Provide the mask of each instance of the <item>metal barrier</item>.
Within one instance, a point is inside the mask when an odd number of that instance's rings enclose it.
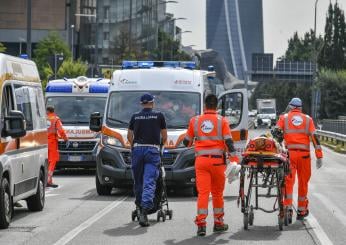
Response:
[[[327,119],[323,119],[322,122],[322,129],[323,131],[327,131],[341,134],[346,135],[346,120],[339,120]]]
[[[333,143],[337,145],[341,145],[344,147],[346,144],[346,135],[344,134],[336,133],[328,131],[321,130],[317,130],[316,133],[319,137],[321,140]]]

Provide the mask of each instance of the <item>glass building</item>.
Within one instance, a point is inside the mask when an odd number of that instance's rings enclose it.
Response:
[[[215,50],[222,55],[229,70],[232,73],[239,79],[245,79],[248,72],[252,71],[252,53],[264,53],[263,26],[263,13],[262,0],[207,0],[207,11],[206,15],[207,19],[207,48]]]

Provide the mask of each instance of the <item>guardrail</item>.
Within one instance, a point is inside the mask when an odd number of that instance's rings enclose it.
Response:
[[[317,130],[316,133],[322,141],[329,143],[329,142],[336,145],[341,145],[343,148],[346,144],[346,135],[344,134],[337,133],[328,131],[321,130]]]

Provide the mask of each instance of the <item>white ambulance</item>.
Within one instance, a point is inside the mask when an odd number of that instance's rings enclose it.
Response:
[[[97,111],[103,114],[108,93],[109,85],[109,79],[98,78],[98,79],[81,76],[74,79],[67,79],[53,80],[48,83],[46,89],[46,104],[54,106],[56,114],[60,117],[61,121],[70,141],[68,148],[66,148],[66,144],[63,140],[59,141],[59,146],[60,160],[57,164],[57,168],[95,168],[96,152],[99,139],[98,134],[89,130],[89,119],[91,113]]]
[[[142,94],[148,92],[155,96],[155,108],[165,115],[168,131],[168,141],[162,159],[166,172],[166,178],[167,186],[173,188],[184,188],[189,187],[195,190],[194,149],[184,147],[183,142],[190,118],[203,112],[203,101],[205,94],[204,81],[207,77],[208,72],[195,69],[195,62],[156,62],[124,61],[122,70],[115,71],[111,80],[110,91],[104,115],[103,117],[96,113],[91,116],[90,129],[101,132],[101,142],[97,156],[97,164],[96,185],[99,195],[109,195],[113,187],[132,185],[131,162],[130,146],[126,139],[128,124],[132,114],[142,109],[139,100]],[[220,113],[228,117],[231,124],[233,138],[239,154],[245,146],[247,137],[248,113],[248,103],[246,90],[239,89],[225,92],[220,97]]]

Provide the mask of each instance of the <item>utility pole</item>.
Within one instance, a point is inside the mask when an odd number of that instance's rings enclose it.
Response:
[[[314,70],[314,74],[312,84],[312,88],[311,107],[311,114],[314,120],[318,119],[317,118],[317,103],[318,105],[317,96],[318,92],[315,87],[314,87],[317,81],[318,64],[317,63],[318,58],[317,55],[318,50],[317,49],[317,34],[316,36],[317,28],[317,5],[319,0],[315,0],[314,17],[314,40],[313,44],[315,46],[313,47],[314,53],[314,61],[315,65]]]
[[[132,6],[133,0],[130,0],[130,5],[129,20],[129,53],[131,56],[132,48]]]
[[[95,10],[95,16],[96,14],[95,19],[96,24],[95,31],[95,55],[94,68],[93,66],[92,71],[95,67],[96,70],[96,74],[97,73],[98,63],[98,28],[99,30],[98,23],[98,17],[99,19],[98,10],[98,2],[100,1],[96,1]],[[92,72],[92,77],[94,76],[94,72]]]
[[[32,19],[31,21],[32,9],[32,0],[27,0],[27,52],[26,50],[29,59],[31,59],[32,54],[31,31],[32,27],[31,25]]]

